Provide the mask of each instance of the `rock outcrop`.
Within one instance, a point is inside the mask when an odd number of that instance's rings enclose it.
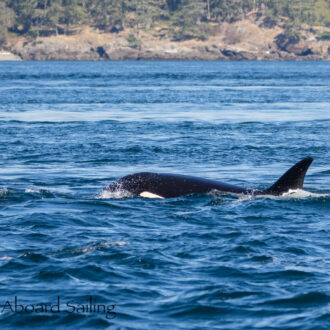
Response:
[[[21,59],[22,58],[10,52],[6,51],[1,51],[0,49],[0,61],[20,61]]]

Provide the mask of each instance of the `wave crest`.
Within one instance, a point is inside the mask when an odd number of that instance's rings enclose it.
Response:
[[[0,197],[5,197],[7,195],[8,191],[8,190],[5,186],[4,188],[0,188]]]

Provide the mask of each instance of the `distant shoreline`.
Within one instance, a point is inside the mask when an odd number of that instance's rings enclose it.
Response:
[[[54,61],[63,62],[72,61],[81,62],[85,61],[89,62],[122,61],[170,61],[198,61],[221,62],[237,61],[273,62],[286,62],[284,61],[293,62],[316,61],[323,61],[325,62],[330,61],[330,56],[326,57],[310,56],[287,56],[279,57],[274,55],[274,59],[270,56],[266,58],[258,58],[253,54],[245,53],[237,53],[236,55],[225,58],[221,56],[218,58],[211,58],[208,56],[203,57],[203,53],[196,56],[188,57],[190,56],[166,56],[166,54],[161,55],[157,54],[154,58],[151,53],[145,57],[137,53],[135,57],[134,54],[128,54],[125,52],[113,59],[109,58],[106,59],[102,58],[90,58],[88,57],[84,58],[83,54],[70,56],[70,55],[64,58],[61,56],[57,58],[53,56],[50,58],[34,58],[33,54],[30,58],[22,58],[18,55],[7,51],[0,51],[0,62],[4,62],[8,61],[13,62],[20,62],[24,61],[29,62],[49,62]]]
[[[33,60],[37,61],[58,60],[76,61],[139,60],[198,60],[221,61],[240,61],[244,60],[261,61],[294,61],[315,60],[330,61],[330,40],[320,40],[317,36],[317,31],[307,29],[302,32],[302,37],[298,40],[286,35],[282,28],[277,26],[272,28],[262,27],[255,22],[247,19],[231,23],[224,23],[216,28],[218,32],[204,40],[193,39],[181,41],[174,41],[168,38],[158,38],[154,33],[127,29],[118,33],[106,33],[87,27],[72,35],[61,35],[45,37],[41,37],[31,40],[21,37],[12,37],[8,42],[5,50],[0,51],[0,60]]]
[[[213,60],[207,59],[177,59],[173,58],[169,59],[160,59],[156,58],[154,59],[150,58],[146,59],[127,59],[105,60],[101,59],[97,60],[71,59],[54,59],[48,60],[22,59],[11,53],[8,57],[0,55],[0,63],[3,62],[147,62],[145,61],[153,62],[151,61],[158,62],[180,62],[178,61],[186,62],[184,61],[191,62],[235,62],[285,62],[326,62],[330,61],[329,59],[305,59],[297,58],[299,59],[294,59],[268,60],[270,59],[264,60],[263,59],[257,60],[247,60],[249,59],[236,60],[226,59],[228,60],[218,59]]]

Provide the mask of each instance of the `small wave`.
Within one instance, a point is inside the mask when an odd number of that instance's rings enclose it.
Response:
[[[48,110],[46,111],[33,110],[29,111],[23,111],[3,113],[0,116],[0,121],[6,121],[29,122],[51,123],[64,122],[77,122],[88,121],[92,122],[97,121],[114,120],[113,115],[106,111],[95,111],[91,112],[75,111],[64,111]]]
[[[54,254],[55,257],[62,258],[68,257],[74,255],[72,256],[77,256],[91,252],[97,250],[107,249],[109,247],[114,247],[118,246],[120,247],[130,245],[128,242],[122,241],[111,241],[109,242],[99,242],[88,245],[89,246],[73,249],[68,249],[66,248],[59,251]]]
[[[84,254],[95,250],[99,250],[102,248],[104,248],[114,246],[122,246],[129,245],[129,243],[128,242],[120,241],[116,241],[114,242],[102,242],[94,244],[91,245],[86,247],[70,251],[69,253],[72,254],[76,255],[77,254]]]
[[[5,186],[4,188],[0,188],[0,197],[5,197],[7,195],[8,191],[8,190]]]
[[[33,199],[37,199],[50,198],[55,196],[54,193],[50,192],[51,191],[45,189],[29,188],[25,188],[24,190],[18,189],[14,189],[0,188],[0,200],[13,201],[23,202],[29,200]]]
[[[323,170],[325,171],[316,172],[315,174],[325,175],[326,174],[330,174],[330,170]]]
[[[255,199],[256,196],[252,195],[237,195],[235,195],[240,197],[237,200],[232,203],[235,204],[239,204],[243,202],[250,201],[254,199]]]
[[[32,189],[27,188],[26,190],[25,188],[25,193],[41,193],[41,191],[40,190]]]
[[[40,198],[35,195],[40,195],[41,198],[45,198],[44,197],[48,198],[54,196],[54,193],[46,189],[27,188],[26,188],[24,191],[25,194],[31,194],[35,196],[33,197]],[[32,195],[28,195],[30,196]]]
[[[314,306],[317,304],[321,305],[329,303],[330,299],[329,295],[326,294],[321,292],[310,292],[308,293],[300,294],[285,298],[273,300],[267,303],[269,303],[273,305],[280,305],[296,307],[299,306]]]
[[[14,259],[12,258],[14,257],[7,256],[2,256],[1,258],[0,256],[0,261],[5,261]]]
[[[129,243],[121,241],[117,241],[119,242],[103,242],[95,244],[90,245],[80,249],[73,250],[68,253],[76,255],[78,255],[87,253],[95,250],[99,250],[102,248],[104,248],[112,246],[122,246],[129,245]]]

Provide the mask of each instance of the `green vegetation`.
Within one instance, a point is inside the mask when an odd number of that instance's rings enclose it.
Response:
[[[135,48],[136,48],[140,49],[142,44],[141,40],[137,38],[132,34],[130,34],[127,40],[130,47]]]
[[[330,40],[330,31],[325,31],[321,33],[320,33],[318,37],[319,40]]]
[[[0,45],[5,44],[7,35],[8,28],[10,28],[14,23],[15,19],[15,15],[13,11],[4,4],[4,3],[0,1]]]
[[[302,24],[330,26],[330,0],[0,0],[0,44],[4,42],[8,31],[33,37],[60,34],[72,34],[81,26],[90,26],[106,32],[116,33],[126,28],[142,29],[146,31],[157,28],[166,32],[166,36],[176,40],[184,40],[192,38],[206,39],[209,33],[211,23],[240,20],[248,16],[262,17],[265,26],[273,26],[280,24],[290,31],[297,31]],[[138,47],[138,39],[132,42],[132,46]]]

